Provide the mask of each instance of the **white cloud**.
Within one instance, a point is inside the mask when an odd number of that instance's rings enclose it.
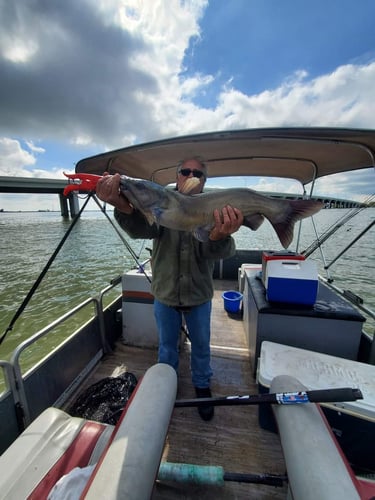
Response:
[[[5,176],[23,177],[54,178],[63,179],[63,169],[55,168],[47,171],[37,167],[37,160],[35,154],[43,153],[44,149],[34,145],[32,141],[25,142],[30,151],[27,151],[18,140],[2,137],[0,140],[0,175]]]
[[[184,54],[190,39],[199,36],[199,18],[208,0],[173,1],[103,1],[99,3],[93,0],[52,2],[36,1],[32,3],[20,0],[0,7],[0,47],[6,40],[9,47],[14,43],[35,46],[31,57],[24,57],[24,64],[20,65],[6,57],[0,58],[0,102],[1,106],[0,131],[9,135],[29,136],[30,130],[40,137],[57,139],[78,144],[85,137],[85,142],[110,147],[119,147],[124,136],[134,135],[138,140],[148,140],[164,134],[171,128],[160,129],[165,109],[163,103],[178,112],[181,93],[178,89]]]
[[[317,194],[325,196],[332,196],[332,193],[335,193],[335,197],[345,199],[351,199],[359,201],[363,201],[375,194],[374,185],[374,167],[362,170],[343,173],[325,177],[317,180],[314,192]]]
[[[374,126],[375,103],[372,97],[375,84],[375,62],[365,65],[348,65],[342,66],[332,73],[309,80],[306,72],[302,71],[296,73],[277,89],[267,90],[256,95],[248,96],[235,89],[225,89],[221,92],[219,105],[216,111],[218,115],[223,117],[222,128],[277,126],[291,125],[296,126],[348,126],[365,128]]]
[[[234,86],[235,79],[228,79],[223,88],[218,88],[219,75],[187,72],[184,66],[184,56],[191,43],[199,44],[201,35],[199,23],[209,0],[93,0],[35,1],[20,0],[0,3],[0,133],[3,137],[0,143],[0,175],[41,176],[55,177],[62,171],[55,167],[47,172],[38,166],[37,155],[44,153],[40,138],[78,148],[90,145],[99,152],[133,143],[158,139],[164,137],[212,130],[275,126],[333,126],[374,127],[375,107],[373,92],[375,85],[375,62],[342,65],[331,73],[311,78],[306,69],[300,68],[288,75],[279,87],[248,95]],[[207,92],[217,95],[216,104],[209,107],[200,104],[199,97]],[[27,137],[26,147],[21,146]]]
[[[35,157],[29,152],[23,149],[19,141],[4,137],[0,138],[0,173],[4,176],[31,176],[30,172],[24,167],[35,165],[36,161]]]
[[[33,55],[37,52],[38,47],[35,43],[26,41],[9,38],[8,40],[4,37],[2,41],[2,53],[5,59],[15,63],[25,63],[31,59]]]
[[[95,145],[100,149],[121,147],[125,138],[140,142],[178,134],[233,128],[287,125],[327,125],[369,127],[374,125],[375,107],[373,96],[375,81],[375,62],[364,65],[344,65],[329,74],[310,79],[305,69],[301,68],[288,76],[280,87],[249,96],[236,89],[230,79],[218,93],[217,106],[209,108],[199,105],[199,93],[215,89],[218,76],[207,74],[186,74],[183,66],[185,53],[191,41],[200,38],[199,22],[208,0],[170,1],[115,0],[98,2],[91,0],[46,3],[36,0],[31,4],[24,0],[1,7],[0,46],[34,46],[33,50],[21,65],[5,57],[0,60],[0,103],[1,107],[0,132],[9,136],[26,137],[40,137],[69,142],[78,145]]]
[[[34,153],[44,153],[45,151],[44,147],[36,146],[33,141],[25,141],[26,144],[30,150]]]

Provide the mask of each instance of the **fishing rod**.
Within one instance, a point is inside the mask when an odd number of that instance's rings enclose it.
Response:
[[[92,192],[92,196],[94,200],[99,207],[102,212],[106,217],[126,247],[129,252],[136,263],[139,269],[145,276],[149,283],[151,283],[151,279],[146,272],[144,264],[140,262],[138,257],[125,238],[118,229],[110,217],[107,213],[104,205],[102,206],[99,201],[96,195]]]
[[[93,194],[89,193],[88,197],[77,215],[73,219],[71,224],[60,242],[53,253],[42,271],[20,306],[3,334],[0,338],[0,346],[8,334],[12,330],[15,323],[29,302],[38,287],[43,279],[66,240],[73,229],[76,223],[80,217],[88,202],[92,195]]]
[[[346,388],[337,388],[314,390],[293,392],[273,393],[268,393],[252,395],[218,397],[206,398],[183,399],[175,401],[175,407],[222,406],[245,405],[273,404],[284,405],[293,405],[311,403],[325,403],[353,401],[364,398],[359,388]]]
[[[325,269],[327,269],[332,265],[349,249],[369,230],[372,228],[375,223],[375,220],[374,220],[356,237],[338,254],[329,264],[325,266]]]
[[[364,201],[364,206],[356,207],[344,214],[344,215],[328,228],[309,245],[305,250],[301,252],[306,258],[310,256],[316,249],[321,247],[324,242],[328,239],[339,229],[344,226],[347,222],[358,214],[366,208],[366,206],[373,202],[375,195],[373,194],[367,197]],[[315,231],[317,235],[317,231],[315,230]]]

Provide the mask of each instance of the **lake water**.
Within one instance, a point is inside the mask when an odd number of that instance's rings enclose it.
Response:
[[[0,347],[0,359],[9,359],[9,355],[20,341],[27,338],[89,297],[96,295],[109,284],[109,280],[123,274],[126,270],[135,267],[135,262],[118,235],[101,211],[88,211],[83,213],[28,305]],[[5,331],[16,312],[71,224],[71,220],[64,220],[58,212],[0,213],[0,255],[1,259],[0,274],[0,336]],[[374,273],[374,234],[371,230],[333,266],[331,272],[335,284],[340,288],[349,289],[363,298],[370,309],[375,310]],[[375,217],[375,209],[366,209],[348,223],[347,227],[340,229],[324,246],[328,263]],[[238,248],[264,248],[276,250],[282,250],[277,237],[269,223],[265,222],[258,231],[253,232],[244,227],[234,236]],[[30,365],[41,352],[46,352],[57,344],[61,337],[58,332],[24,352],[24,366]],[[322,210],[315,218],[319,235],[345,214],[345,209]],[[151,247],[151,242],[135,241],[126,237],[141,261],[149,257],[146,247]],[[313,226],[308,219],[303,226],[303,236],[299,250],[305,249],[314,239]],[[319,250],[310,257],[318,262],[321,272],[323,268]],[[369,323],[367,331],[374,333],[373,323]],[[296,234],[294,242],[290,249],[295,250]],[[121,291],[120,285],[113,297]],[[84,312],[81,320],[85,320]]]

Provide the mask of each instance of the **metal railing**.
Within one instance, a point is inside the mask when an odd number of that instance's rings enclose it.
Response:
[[[111,281],[111,284],[102,290],[97,297],[92,297],[87,299],[18,345],[12,354],[10,361],[0,360],[0,365],[3,369],[6,387],[12,394],[15,402],[19,404],[22,409],[24,424],[26,427],[32,420],[27,393],[25,386],[25,378],[31,373],[41,369],[41,365],[46,362],[50,356],[63,348],[76,335],[83,331],[86,327],[97,319],[97,325],[101,346],[99,359],[103,354],[112,351],[106,337],[104,317],[104,312],[105,308],[103,302],[104,296],[121,282],[121,276]],[[45,336],[72,317],[77,315],[80,311],[91,305],[94,307],[94,313],[87,322],[82,324],[76,331],[66,339],[60,342],[58,346],[41,360],[36,363],[23,375],[20,362],[20,357],[25,350],[40,339]],[[82,379],[82,374],[78,373],[74,378],[64,392],[66,397],[76,388],[75,379]],[[119,298],[118,296],[112,303],[116,302]],[[99,360],[95,358],[94,364]]]

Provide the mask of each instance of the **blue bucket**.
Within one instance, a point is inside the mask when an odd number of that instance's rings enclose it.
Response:
[[[224,309],[229,313],[238,313],[240,309],[241,299],[242,301],[243,296],[240,292],[234,291],[225,291],[222,295],[223,300],[224,298]]]

